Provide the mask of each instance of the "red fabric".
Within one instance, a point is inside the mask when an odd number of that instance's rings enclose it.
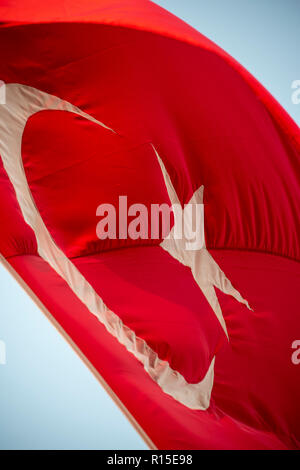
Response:
[[[251,311],[235,301],[230,297],[218,292],[219,299],[228,329],[229,341],[217,356],[215,385],[213,395],[217,404],[226,414],[239,419],[256,428],[268,430],[290,445],[299,448],[300,444],[299,424],[300,416],[300,407],[298,399],[300,392],[299,368],[291,362],[292,350],[291,346],[299,331],[300,324],[298,303],[300,279],[300,267],[298,262],[272,255],[260,253],[225,250],[212,251],[214,258],[226,273],[236,287],[248,300],[253,310]]]
[[[154,247],[136,248],[102,253],[103,249],[121,247],[104,245],[94,238],[93,221],[98,198],[116,197],[114,185],[132,193],[132,200],[142,194],[147,203],[163,201],[166,196],[157,162],[149,149],[149,141],[154,144],[163,160],[182,203],[187,202],[199,185],[204,184],[206,242],[216,260],[234,285],[253,307],[253,312],[218,292],[230,339],[217,353],[215,381],[210,409],[206,412],[189,410],[164,393],[147,375],[139,362],[120,345],[85,308],[56,273],[36,255],[35,237],[22,219],[14,193],[5,173],[1,173],[0,215],[5,222],[0,235],[0,249],[112,388],[158,448],[300,448],[298,368],[291,361],[291,345],[300,327],[298,311],[299,286],[300,130],[280,106],[256,80],[227,54],[197,32],[150,2],[119,1],[91,2],[55,1],[47,3],[27,0],[20,2],[0,2],[0,78],[8,83],[23,83],[65,99],[118,132],[116,139],[84,120],[55,112],[44,112],[30,119],[25,130],[22,147],[25,168],[37,205],[53,237],[69,256],[80,256],[75,262],[120,314],[134,314],[134,321],[142,302],[115,296],[109,278],[123,289],[127,253],[136,250],[134,258],[160,250]],[[127,284],[139,300],[140,287],[149,280],[144,318],[149,318],[151,307],[158,316],[159,303],[175,302],[177,318],[186,308],[188,318],[194,318],[196,302],[203,300],[199,290],[189,298],[172,291],[172,282],[183,282],[186,292],[194,292],[193,281],[184,267],[160,259],[161,252],[148,263],[149,271],[139,263],[128,270]],[[189,365],[187,356],[173,359],[189,378],[200,377],[196,356]],[[116,148],[118,172],[106,164],[107,181],[101,173],[104,161],[101,155],[109,156],[110,148]],[[182,343],[179,333],[163,339],[196,354],[196,343]],[[205,330],[208,336],[207,358],[220,342],[212,336],[209,321]],[[129,166],[120,167],[121,157],[129,161],[128,151],[134,147],[139,150]],[[101,285],[92,265],[95,261],[106,279]],[[129,176],[129,168],[139,168],[143,179]],[[79,192],[79,170],[83,168],[83,193]],[[154,333],[142,330],[155,345]],[[86,175],[94,180],[89,187]],[[153,297],[154,288],[159,294],[159,299]]]
[[[243,417],[236,419],[224,413],[216,404],[213,396],[212,405],[208,411],[197,411],[188,409],[163,392],[144,371],[143,366],[116,341],[76,297],[61,278],[39,256],[17,256],[8,260],[12,266],[31,287],[62,327],[71,337],[109,385],[118,395],[126,407],[159,449],[282,449],[295,447],[289,436],[284,436],[288,443],[286,445],[270,428],[263,430],[245,424]],[[232,410],[237,404],[239,389],[235,390],[231,403]],[[256,403],[247,398],[247,405],[255,415]],[[263,418],[264,408],[256,411],[257,423]],[[293,396],[293,390],[289,389],[287,401]],[[247,331],[243,331],[245,343],[247,340]],[[215,389],[221,383],[217,378]],[[231,367],[229,362],[227,369]]]
[[[214,356],[226,339],[225,333],[203,294],[194,280],[190,269],[184,266],[173,258],[160,247],[140,247],[106,252],[96,256],[82,257],[72,260],[76,266],[104,301],[106,305],[122,319],[125,325],[129,327],[151,347],[158,355],[160,359],[167,360],[173,369],[181,373],[189,383],[197,383],[204,378]]]
[[[204,183],[207,246],[217,248],[233,248],[261,250],[299,259],[300,251],[298,240],[300,203],[299,186],[299,151],[292,136],[286,136],[285,131],[270,113],[241,74],[217,48],[212,52],[201,46],[197,47],[156,34],[120,27],[95,24],[55,24],[3,27],[0,31],[2,64],[0,70],[4,81],[26,84],[63,98],[128,138],[136,145],[150,141],[155,145],[164,161],[182,202],[186,202],[197,187]],[[220,87],[218,77],[222,77],[222,87]],[[184,98],[178,100],[179,90]],[[295,133],[291,124],[290,133]]]
[[[35,114],[29,121],[25,129],[22,141],[22,153],[24,167],[31,192],[48,229],[56,242],[68,256],[72,257],[120,247],[144,244],[160,244],[161,238],[131,240],[131,238],[119,239],[119,229],[127,230],[127,224],[119,224],[119,196],[127,195],[127,207],[137,203],[146,205],[148,211],[148,233],[151,234],[151,204],[170,204],[169,199],[159,164],[150,143],[137,144],[98,125],[71,113],[60,111],[45,111]],[[107,239],[99,240],[96,233],[97,223],[103,218],[95,215],[97,207],[104,203],[113,205],[116,210],[116,240]],[[128,216],[129,225],[134,216]]]
[[[122,240],[98,240],[96,233],[96,209],[100,203],[109,203],[118,208],[118,195],[126,195],[128,207],[135,203],[142,203],[147,207],[149,216],[149,234],[151,229],[151,215],[150,204],[170,203],[165,184],[157,158],[150,144],[135,146],[123,138],[93,123],[66,112],[56,111],[45,111],[32,117],[25,130],[22,142],[23,163],[30,189],[38,209],[54,240],[69,257],[78,257],[73,262],[111,310],[158,354],[159,359],[168,361],[172,368],[182,374],[189,383],[197,383],[205,377],[211,362],[225,337],[223,330],[204,296],[194,280],[190,269],[182,265],[159,247],[150,250],[144,249],[123,250],[82,259],[82,254],[93,253],[109,249],[144,244],[158,244],[161,240],[128,239]],[[117,221],[120,213],[116,209]]]
[[[34,254],[37,252],[36,239],[30,227],[25,223],[18,203],[16,197],[14,189],[4,169],[2,161],[0,158],[0,216],[1,224],[0,247],[0,253],[5,257],[21,254]]]

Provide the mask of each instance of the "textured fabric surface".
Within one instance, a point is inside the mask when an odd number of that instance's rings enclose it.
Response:
[[[55,1],[47,4],[28,0],[21,2],[0,2],[0,78],[7,83],[24,85],[70,103],[82,111],[81,117],[65,111],[41,111],[29,118],[12,158],[22,158],[14,170],[25,176],[30,190],[32,225],[36,208],[42,220],[35,234],[24,219],[28,204],[22,210],[15,194],[23,192],[18,180],[8,181],[13,174],[6,157],[10,123],[4,119],[5,107],[0,108],[0,137],[6,169],[0,167],[0,251],[115,394],[139,427],[158,448],[182,449],[300,448],[299,380],[297,367],[291,361],[291,345],[300,328],[299,293],[300,134],[297,126],[274,99],[242,66],[198,32],[149,1],[111,0],[87,2]],[[154,149],[159,153],[181,205],[188,202],[204,186],[205,241],[208,252],[241,297],[239,301],[218,288],[209,270],[201,269],[201,256],[195,256],[191,270],[159,245],[162,240],[99,240],[96,236],[96,207],[103,202],[114,203],[125,191],[131,202],[148,204],[168,201],[168,195]],[[143,364],[109,333],[64,280],[72,277],[73,265],[89,284],[95,294],[145,339],[158,354],[193,384],[202,379],[214,356],[214,383],[209,407],[206,411],[190,409],[162,389],[143,368]],[[35,242],[45,227],[49,233],[48,256],[55,243],[67,261],[64,273],[51,263]],[[32,105],[25,100],[14,120],[19,123]],[[214,299],[225,321],[228,340],[209,297]],[[95,125],[96,120],[114,131]]]

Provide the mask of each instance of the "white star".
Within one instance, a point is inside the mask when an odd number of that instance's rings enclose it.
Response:
[[[232,296],[238,301],[244,304],[250,309],[249,304],[233,286],[229,280],[205,247],[204,224],[204,210],[202,215],[201,226],[196,228],[201,231],[200,238],[202,242],[201,246],[196,249],[187,249],[190,245],[192,230],[192,222],[191,217],[193,205],[199,204],[203,205],[203,199],[204,185],[197,189],[188,203],[183,209],[169,175],[162,161],[155,148],[153,147],[162,171],[168,194],[172,205],[176,208],[174,212],[174,225],[168,236],[162,242],[160,246],[165,250],[173,257],[186,266],[190,267],[194,278],[213,310],[228,337],[226,325],[222,312],[214,287],[216,287],[226,294]],[[179,238],[175,235],[182,232],[182,236]],[[183,224],[183,231],[181,228]]]

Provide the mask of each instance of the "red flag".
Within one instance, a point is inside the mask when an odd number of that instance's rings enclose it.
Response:
[[[46,5],[27,0],[11,7],[2,2],[0,9],[1,78],[5,87],[5,102],[0,105],[0,142],[1,168],[0,211],[2,223],[0,249],[5,264],[21,282],[101,381],[151,447],[163,449],[202,449],[299,448],[299,373],[292,359],[295,337],[300,326],[298,311],[299,264],[300,136],[298,127],[260,84],[234,60],[205,37],[159,7],[147,1],[103,1],[92,4],[54,1]],[[164,231],[154,220],[157,209],[165,223],[171,204],[170,228]],[[199,208],[199,225],[193,230],[192,209]],[[191,246],[191,235],[195,235],[195,245]]]

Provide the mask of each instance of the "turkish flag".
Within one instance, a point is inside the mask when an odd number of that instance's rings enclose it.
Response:
[[[198,32],[150,1],[116,0],[40,2],[30,1],[0,3],[0,78],[3,82],[0,107],[0,215],[1,219],[0,250],[3,262],[70,343],[136,427],[151,449],[300,449],[300,386],[295,337],[300,330],[299,295],[300,132],[297,126],[274,99],[240,64]],[[172,207],[168,234],[156,226],[151,213],[153,207]],[[191,210],[198,206],[205,207],[199,213],[198,242],[196,249],[190,248]],[[114,237],[102,237],[106,225],[98,218],[111,210]],[[143,223],[148,231],[139,236],[129,236]],[[136,212],[145,207],[145,217],[135,221]],[[175,236],[184,217],[182,238]]]

